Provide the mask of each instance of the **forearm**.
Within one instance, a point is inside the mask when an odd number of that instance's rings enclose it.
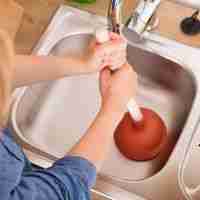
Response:
[[[18,55],[16,56],[15,57],[15,61],[14,82],[14,88],[15,88],[35,83],[43,81],[46,81],[53,80],[67,76],[75,75],[83,73],[82,70],[85,69],[86,62],[85,62],[84,58],[80,58],[68,57],[63,58],[54,56],[30,56]]]
[[[70,153],[72,155],[79,156],[85,158],[95,165],[98,171],[100,169],[105,158],[109,152],[109,148],[113,137],[113,134],[122,117],[123,117],[123,112],[117,110],[113,110],[111,107],[107,108],[103,107],[100,111],[96,117],[96,118],[81,140],[80,140],[78,144],[74,146]]]

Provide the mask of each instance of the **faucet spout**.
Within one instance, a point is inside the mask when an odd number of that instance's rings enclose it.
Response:
[[[109,29],[113,32],[120,34],[121,20],[122,6],[123,0],[110,0],[110,2],[108,12]]]

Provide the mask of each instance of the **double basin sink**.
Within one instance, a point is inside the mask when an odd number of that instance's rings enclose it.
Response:
[[[95,199],[128,199],[156,199],[176,199],[177,195],[183,199],[182,193],[178,181],[178,168],[187,150],[188,146],[196,127],[200,113],[197,108],[198,106],[198,77],[198,67],[194,65],[190,64],[190,59],[185,59],[188,54],[186,46],[179,46],[174,42],[163,39],[163,44],[161,44],[162,38],[158,37],[160,42],[155,42],[151,41],[140,44],[128,44],[127,51],[127,59],[137,73],[139,78],[139,87],[136,99],[139,105],[153,109],[163,118],[168,130],[168,141],[165,149],[154,160],[143,162],[137,162],[128,160],[121,155],[113,142],[111,146],[110,151],[99,174],[97,183],[92,192]],[[39,83],[28,87],[18,89],[15,95],[11,118],[11,125],[13,129],[17,140],[23,147],[28,156],[32,162],[43,167],[48,167],[56,160],[64,156],[70,149],[83,135],[94,118],[99,109],[101,101],[98,87],[98,74],[76,76],[68,77],[55,81]],[[32,54],[62,56],[83,53],[93,36],[95,29],[105,25],[106,20],[102,17],[96,16],[67,6],[63,6],[59,8],[46,31],[41,38]]]

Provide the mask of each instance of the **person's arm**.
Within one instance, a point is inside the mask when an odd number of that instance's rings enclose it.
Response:
[[[19,87],[22,86],[36,83],[42,81],[54,80],[66,76],[79,75],[77,74],[86,73],[88,70],[88,74],[90,68],[87,63],[87,60],[83,58],[66,57],[62,58],[63,57],[51,56],[39,56],[29,55],[31,56],[23,55],[16,55],[15,58],[14,82],[15,87]]]
[[[126,45],[125,41],[120,37],[110,33],[111,40],[102,44],[99,44],[95,41],[91,41],[90,45],[82,57],[72,56],[59,57],[55,56],[36,56],[16,55],[14,61],[14,78],[13,82],[14,84],[14,88],[31,84],[36,83],[42,81],[54,80],[66,76],[78,75],[83,74],[93,73],[99,71],[103,68],[108,65],[113,66],[120,66],[125,63]]]
[[[55,162],[50,168],[44,169],[31,169],[27,166],[27,162],[19,146],[17,146],[11,133],[9,129],[5,129],[1,135],[0,144],[0,171],[4,173],[0,173],[0,188],[1,200],[25,200],[29,199],[34,200],[90,200],[90,188],[94,185],[96,178],[96,169],[90,162],[83,158],[77,157],[67,156]]]
[[[114,132],[126,111],[128,110],[126,106],[129,100],[134,97],[136,92],[137,80],[136,75],[130,65],[126,64],[124,66],[115,72],[111,73],[109,69],[104,69],[101,73],[101,83],[102,105],[100,111],[92,124],[86,133],[81,139],[78,144],[74,146],[69,155],[74,155],[82,157],[88,160],[96,166],[97,170],[100,169],[104,160],[107,155]]]
[[[35,170],[28,172],[24,172],[20,178],[19,183],[15,185],[15,187],[8,194],[8,198],[4,200],[25,200],[29,199],[34,200],[90,200],[90,189],[94,185],[96,178],[96,170],[94,166],[86,160],[82,158],[76,157],[68,156],[55,162],[53,166],[47,169]]]
[[[109,70],[106,69],[101,72],[101,84],[102,106],[96,118],[84,136],[76,146],[63,158],[55,162],[53,166],[47,169],[34,171],[26,173],[23,173],[22,177],[19,183],[10,194],[9,200],[24,200],[28,198],[34,200],[40,199],[41,200],[89,200],[90,198],[89,189],[95,184],[96,178],[96,169],[99,170],[108,152],[113,135],[115,129],[126,111],[126,105],[130,98],[135,97],[136,87],[136,75],[128,64],[126,64],[121,69],[116,72],[111,74]]]
[[[102,163],[109,152],[110,143],[111,143],[113,136],[114,131],[122,118],[124,113],[124,111],[116,110],[111,106],[109,107],[103,107],[99,112],[92,124],[84,136],[83,136],[78,144],[74,146],[74,147],[69,154],[70,155],[79,156],[84,158],[88,160],[96,166],[97,171],[99,171],[101,167]]]

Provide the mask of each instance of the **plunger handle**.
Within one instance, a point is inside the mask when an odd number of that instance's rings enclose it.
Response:
[[[141,112],[140,108],[133,98],[131,98],[128,103],[127,106],[127,108],[131,116],[135,122],[141,122],[143,118],[142,112]],[[98,29],[100,30],[96,30],[95,36],[97,41],[100,43],[103,43],[110,40],[108,32],[106,29]],[[114,68],[110,68],[111,70],[115,70],[121,66],[117,66]]]
[[[127,106],[129,112],[131,116],[135,122],[141,122],[143,120],[143,116],[141,111],[140,108],[136,102],[133,98],[131,98],[128,103]]]

